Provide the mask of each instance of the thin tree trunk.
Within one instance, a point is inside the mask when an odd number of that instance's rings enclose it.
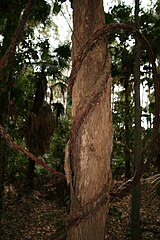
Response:
[[[134,171],[135,171],[140,168],[141,163],[142,159],[141,146],[141,115],[140,94],[140,68],[141,48],[140,43],[137,37],[135,42],[136,46],[135,67],[134,71],[135,83],[135,126],[134,147]],[[131,223],[131,239],[134,240],[140,239],[140,213],[141,193],[141,188],[140,181],[138,181],[136,185],[133,187],[132,194],[132,202]],[[135,23],[137,28],[139,29],[139,0],[135,0]]]
[[[130,127],[130,121],[129,117],[130,113],[130,102],[129,98],[131,93],[130,92],[129,82],[130,74],[130,66],[128,66],[129,61],[128,57],[128,50],[125,49],[122,61],[122,70],[124,73],[124,80],[125,98],[125,118],[124,122],[125,126],[125,152],[124,150],[125,156],[125,178],[126,180],[131,178],[131,161],[130,144],[130,130],[129,125]]]
[[[97,40],[94,47],[89,51],[82,64],[76,76],[72,93],[72,112],[73,122],[70,141],[71,151],[70,165],[71,179],[70,183],[71,197],[71,203],[69,221],[70,225],[67,235],[67,240],[100,240],[104,239],[105,231],[106,216],[108,207],[110,183],[110,160],[112,141],[112,129],[110,103],[110,93],[111,85],[109,53],[108,55],[106,39]],[[73,47],[72,50],[72,57],[73,65],[80,55],[83,48],[84,43],[89,40],[93,33],[105,24],[103,5],[102,0],[73,0],[73,26],[74,30],[72,38]],[[80,113],[84,112],[83,118]],[[102,88],[104,82],[104,87]]]
[[[6,142],[5,144],[4,140],[0,139],[0,157],[1,155],[0,160],[0,221],[1,219],[3,208],[3,202],[4,186],[4,180],[5,166],[6,150],[5,152],[6,146]]]
[[[125,150],[125,180],[130,179],[131,177],[131,167],[130,165],[131,155],[129,151],[130,151],[130,147],[129,130],[129,124],[130,124],[128,119],[129,117],[129,78],[127,78],[125,77],[124,81],[125,81],[124,85],[125,89],[125,145],[126,143]]]

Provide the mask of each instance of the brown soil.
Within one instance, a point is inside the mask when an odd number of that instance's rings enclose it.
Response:
[[[136,239],[139,240],[160,240],[160,191],[159,193],[160,188],[159,187],[155,189],[154,190],[154,185],[152,183],[152,178],[148,178],[150,179],[143,181],[141,185],[142,187],[142,195],[141,210],[140,231],[141,235],[140,239]],[[131,239],[130,226],[131,228],[131,217],[130,219],[131,211],[131,194],[129,194],[129,195],[122,199],[114,199],[110,204],[109,217],[107,221],[107,231],[106,238],[104,239],[111,240],[127,240]]]
[[[65,224],[67,217],[67,213],[69,209],[69,203],[67,195],[62,193],[63,186],[60,186],[61,190],[56,192],[55,185],[48,179],[47,183],[41,183],[41,189],[38,188],[28,195],[25,195],[21,189],[22,194],[19,194],[17,190],[13,185],[9,184],[5,187],[4,212],[1,223],[1,229],[0,239],[7,240],[25,240],[29,239],[36,240],[52,240],[65,232]],[[148,240],[152,239],[156,240],[160,240],[160,195],[154,195],[150,183],[146,182],[143,185],[141,215],[141,239]],[[110,240],[121,240],[130,239],[130,225],[131,197],[129,195],[120,200],[115,198],[110,204],[109,215],[107,222],[106,235],[105,239]]]

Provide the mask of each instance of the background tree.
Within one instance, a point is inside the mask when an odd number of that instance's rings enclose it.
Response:
[[[133,121],[133,77],[132,78],[133,70],[133,55],[131,43],[132,39],[128,32],[120,31],[113,31],[108,35],[109,43],[109,49],[111,54],[112,60],[112,76],[113,80],[112,87],[112,103],[113,121],[115,132],[114,130],[112,161],[112,169],[114,175],[114,168],[118,174],[118,172],[122,174],[124,172],[125,179],[129,179],[131,177],[132,165],[131,161],[132,157],[132,141],[133,131],[132,127]],[[130,7],[123,4],[118,4],[120,5],[113,6],[106,15],[106,22],[111,23],[123,22],[131,24],[133,18]]]
[[[141,167],[142,161],[142,156],[141,145],[142,147],[141,140],[141,110],[140,89],[140,69],[141,51],[141,47],[139,39],[136,38],[135,45],[135,58],[134,75],[134,79],[135,99],[135,124],[134,145],[134,156],[133,163],[134,171]],[[140,179],[133,188],[132,193],[132,209],[131,218],[132,222],[131,229],[131,239],[139,239],[140,237],[140,214],[141,194],[141,188]],[[139,0],[135,0],[135,25],[138,30],[140,28],[139,23],[139,7],[140,5]]]

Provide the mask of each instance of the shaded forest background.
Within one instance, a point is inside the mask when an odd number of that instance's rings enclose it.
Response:
[[[71,97],[68,93],[68,77],[71,66],[71,42],[61,42],[56,48],[51,43],[49,38],[51,27],[54,34],[56,43],[58,36],[58,27],[55,23],[53,16],[63,13],[65,6],[65,1],[49,1],[39,0],[33,8],[26,24],[19,44],[14,55],[9,60],[8,65],[0,70],[0,123],[12,137],[15,142],[26,148],[37,157],[44,160],[48,165],[58,172],[64,174],[64,165],[65,147],[69,139],[71,123],[71,110],[72,104]],[[55,239],[66,231],[67,214],[69,210],[69,190],[65,181],[53,175],[22,153],[9,147],[5,140],[0,138],[0,204],[1,226],[1,239]],[[135,48],[133,34],[120,30],[107,34],[112,62],[112,88],[111,103],[114,133],[113,140],[113,149],[111,163],[113,178],[113,191],[134,175],[134,156],[135,108],[134,76]],[[160,152],[159,143],[156,143],[156,156],[143,176],[141,181],[142,187],[142,198],[140,227],[142,239],[160,239],[159,201],[160,191]],[[148,143],[151,139],[155,110],[154,84],[151,65],[146,51],[142,45],[140,62],[141,98],[141,128],[142,160],[146,162],[148,151]],[[107,222],[106,239],[130,239],[130,225],[131,195],[127,194],[123,199],[111,198],[109,213],[109,221]],[[28,1],[11,1],[1,0],[0,5],[0,33],[1,37],[0,46],[0,57],[2,57],[10,45],[23,11]],[[159,45],[160,33],[160,1],[157,1],[151,9],[140,9],[140,30],[147,39],[152,48],[157,66],[159,70],[159,61],[160,49]],[[133,7],[121,3],[111,7],[105,15],[107,23],[123,23],[134,24],[134,18]]]

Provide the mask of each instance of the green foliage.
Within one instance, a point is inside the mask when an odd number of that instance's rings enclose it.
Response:
[[[70,43],[68,42],[67,41],[64,45],[60,46],[56,49],[55,48],[55,52],[58,53],[56,54],[62,58],[64,58],[67,62],[71,56]]]
[[[50,13],[51,7],[47,1],[43,0],[38,0],[37,2],[36,0],[36,5],[33,10],[32,14],[31,14],[29,19],[30,19],[31,22],[37,25],[37,24],[41,23],[45,24],[46,21]]]
[[[33,68],[31,67],[26,68],[28,69],[23,68],[20,71],[16,77],[15,75],[15,80],[14,85],[11,90],[12,91],[12,95],[15,100],[16,105],[17,119],[18,117],[17,121],[21,119],[23,123],[25,117],[29,110],[31,110],[33,99],[33,93],[35,89],[34,78],[35,78],[35,74],[33,72]]]
[[[107,12],[106,17],[107,19],[108,17],[109,16],[110,21],[119,23],[120,22],[124,22],[126,23],[131,21],[132,17],[131,13],[132,9],[132,8],[123,4],[118,4],[120,5],[115,6],[111,9],[109,14]]]
[[[49,60],[49,46],[50,48],[49,44],[48,39],[44,39],[46,40],[42,42],[41,41],[39,45],[42,53],[41,56],[42,61],[46,61]]]
[[[61,10],[61,4],[58,3],[58,1],[55,1],[53,8],[53,12],[56,16]]]
[[[110,8],[109,12],[105,13],[105,18],[106,24],[115,23],[123,23],[121,22],[129,23],[129,25],[132,21],[132,8],[124,5],[125,4],[120,4],[116,6],[114,6],[111,8]],[[129,38],[130,34],[128,32],[120,30],[115,30],[110,33],[108,37],[110,43],[111,41],[115,48],[115,46],[120,47],[125,41],[129,40]],[[121,42],[115,45],[114,45],[115,39],[115,37],[118,37]]]
[[[29,17],[28,21],[24,30],[22,40],[16,51],[13,62],[9,69],[9,82],[4,75],[4,78],[8,85],[5,84],[7,90],[6,95],[9,100],[9,104],[7,107],[7,100],[5,108],[8,115],[6,125],[8,126],[8,130],[14,138],[14,141],[26,147],[25,138],[27,134],[27,144],[30,140],[31,147],[39,154],[43,155],[48,147],[51,134],[52,134],[56,127],[55,118],[57,119],[57,129],[60,128],[59,118],[61,118],[64,112],[64,106],[61,104],[52,102],[51,96],[45,95],[46,100],[51,99],[50,106],[46,102],[36,116],[32,112],[37,86],[37,79],[43,78],[48,80],[48,85],[52,82],[58,85],[58,81],[61,80],[61,91],[64,95],[67,86],[66,83],[62,85],[63,81],[67,81],[66,77],[63,76],[62,70],[68,68],[70,60],[70,46],[68,42],[54,50],[49,43],[49,38],[45,35],[50,29],[51,10],[51,6],[48,1],[42,0],[36,1],[36,5]],[[23,0],[19,1],[2,1],[0,3],[0,12],[1,16],[0,23],[0,33],[4,39],[0,48],[2,56],[8,46],[17,26],[22,12],[28,1]],[[8,162],[6,175],[8,180],[9,177],[24,178],[25,168],[28,161],[24,155],[12,150]],[[59,145],[63,145],[61,148],[63,153],[66,140],[59,140]],[[28,125],[27,132],[25,129],[25,119],[27,119]],[[10,103],[14,103],[14,109],[9,109]],[[37,168],[37,174],[42,170]],[[51,107],[53,111],[53,105],[54,107],[54,112],[51,112]],[[65,129],[62,135],[63,137],[65,134]],[[68,127],[65,127],[69,133]],[[62,159],[62,156],[57,156]],[[57,134],[58,136],[58,130],[56,130]],[[39,31],[37,36],[37,31]],[[28,121],[32,119],[33,121]]]
[[[133,74],[134,68],[134,64],[135,48],[133,44],[133,36],[125,31],[119,30],[108,34],[109,46],[112,59],[112,76],[113,80],[112,89],[112,106],[114,130],[113,148],[112,157],[112,170],[114,176],[122,175],[124,170],[126,157],[130,156],[131,167],[132,165],[133,139],[134,135],[134,99],[133,82],[134,78]],[[146,156],[146,144],[149,140],[151,132],[151,128],[153,123],[153,116],[155,109],[155,104],[153,88],[153,81],[151,71],[151,67],[148,61],[148,57],[142,45],[141,72],[141,80],[146,92],[145,96],[148,95],[147,104],[142,109],[143,120],[148,129],[142,128],[142,141],[144,152],[144,160]],[[158,42],[159,36],[159,15],[157,14],[158,8],[151,10],[142,10],[140,17],[141,32],[146,36],[150,43],[155,54],[155,58],[159,59],[159,46]],[[132,23],[134,18],[132,8],[124,5],[125,4],[119,4],[112,7],[106,15],[106,23],[118,23],[123,22],[128,23]]]
[[[126,6],[123,4],[119,4],[119,5],[111,7],[107,13],[105,15],[106,23],[108,24],[114,22],[120,22],[125,21],[123,22],[128,22],[129,18],[130,20],[131,14],[131,10],[132,10],[131,8]]]
[[[22,154],[16,151],[10,150],[9,155],[8,162],[7,160],[6,166],[7,170],[5,174],[5,178],[7,183],[10,182],[13,184],[16,182],[23,182],[25,177],[25,166],[27,162],[27,161],[26,157]],[[20,144],[22,144],[21,142]]]
[[[68,64],[70,60],[71,54],[70,44],[69,42],[65,42],[63,45],[59,45],[58,48],[57,48],[54,50],[55,56],[58,62],[58,64],[61,69],[65,69],[68,68]]]
[[[71,118],[66,116],[59,118],[59,123],[57,129],[53,135],[51,142],[50,147],[46,155],[45,156],[47,160],[47,162],[51,163],[54,168],[58,171],[60,171],[64,173],[64,163],[65,151],[65,147],[69,139],[69,136],[71,124]]]

